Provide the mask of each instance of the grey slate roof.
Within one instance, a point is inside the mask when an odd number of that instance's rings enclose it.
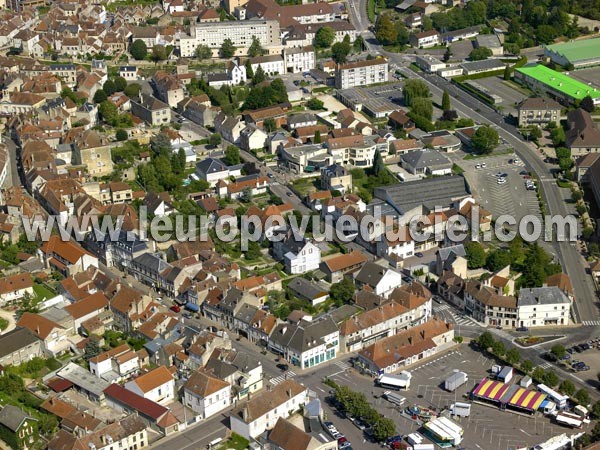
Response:
[[[439,258],[443,261],[445,261],[452,255],[460,256],[462,257],[466,257],[466,252],[463,245],[459,244],[454,246],[440,248],[438,251]]]
[[[359,281],[360,283],[372,286],[376,286],[384,276],[388,269],[378,264],[372,262],[368,262],[363,265],[360,271],[356,275],[355,280]]]
[[[29,329],[18,327],[5,334],[0,335],[0,358],[13,353],[40,340],[29,330]]]
[[[551,287],[522,288],[519,292],[517,306],[529,306],[539,304],[557,304],[561,303],[570,304],[570,301],[566,295],[556,286],[549,286]]]
[[[224,163],[216,159],[212,158],[208,158],[204,160],[197,163],[196,166],[197,170],[201,171],[202,173],[207,174],[226,171],[227,169]]]
[[[490,70],[488,71],[504,69],[505,65],[502,61],[493,59],[489,59],[485,60],[468,62],[465,62],[459,65],[465,70],[470,71]]]
[[[467,198],[469,195],[464,178],[459,176],[443,176],[380,187],[375,188],[374,193],[374,197],[387,201],[402,214],[419,206],[422,205],[429,210],[433,210],[436,206],[443,207],[447,207],[452,203],[461,199]]]
[[[324,289],[313,283],[301,277],[297,277],[290,282],[287,287],[295,294],[302,298],[305,298],[311,300],[320,297],[325,293],[327,293],[327,289]]]
[[[135,263],[145,267],[150,271],[160,273],[171,266],[165,261],[157,254],[151,253],[145,253],[138,256],[133,260]]]
[[[290,324],[282,324],[278,325],[269,339],[281,347],[286,347],[295,350],[299,353],[304,352],[321,344],[323,337],[338,331],[337,326],[331,317],[328,315],[312,322],[302,321],[298,325]]]
[[[403,162],[417,169],[425,169],[429,168],[431,170],[442,168],[452,167],[452,161],[444,155],[438,151],[434,150],[422,150],[420,151],[409,152],[402,155],[401,158]]]
[[[6,405],[0,412],[0,424],[4,425],[7,428],[14,432],[17,432],[19,428],[25,420],[30,419],[30,417],[26,414],[19,408],[12,405]]]
[[[315,121],[317,120],[315,115],[310,113],[303,113],[299,114],[295,114],[288,117],[287,120],[288,125],[292,125],[298,123],[308,122]]]

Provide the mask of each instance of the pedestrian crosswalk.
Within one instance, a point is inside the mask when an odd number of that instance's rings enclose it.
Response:
[[[548,362],[545,362],[541,364],[540,363],[539,367],[545,370],[548,369],[549,369],[553,366]]]
[[[346,370],[352,367],[351,366],[349,363],[342,361],[336,361],[334,364],[339,367],[339,368],[343,370]]]
[[[456,312],[450,305],[444,304],[438,305],[437,303],[434,307],[434,311],[437,312],[446,311],[450,318],[453,323],[467,326],[468,325],[478,325],[473,319],[462,314]]]
[[[270,379],[270,383],[274,385],[277,385],[284,381],[294,377],[296,375],[294,371],[288,370],[283,374],[279,376]]]
[[[582,321],[582,325],[585,326],[600,326],[600,320],[596,320],[592,321]]]

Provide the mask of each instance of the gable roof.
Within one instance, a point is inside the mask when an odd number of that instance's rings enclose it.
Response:
[[[109,302],[102,292],[97,292],[79,301],[67,306],[64,308],[74,319],[78,319],[99,310],[106,308],[109,304]]]
[[[0,279],[0,295],[7,293],[29,288],[33,287],[33,280],[29,272],[25,272],[7,276]]]
[[[353,250],[350,254],[342,254],[329,259],[323,262],[324,264],[331,273],[337,272],[353,266],[364,263],[368,261],[368,257],[363,253],[357,250]]]
[[[0,335],[0,358],[13,353],[36,342],[39,342],[39,338],[27,328],[18,327],[8,332]]]
[[[28,329],[41,339],[46,339],[55,328],[64,329],[60,325],[48,319],[43,316],[33,313],[25,312],[21,317],[17,323],[17,326],[23,327]]]
[[[37,420],[30,417],[19,408],[15,406],[11,405],[5,405],[0,412],[0,423],[14,432],[17,432],[25,420]]]
[[[185,389],[203,398],[207,397],[230,386],[229,383],[208,374],[202,371],[194,371],[184,386]]]
[[[136,384],[142,392],[146,393],[152,390],[169,382],[174,380],[172,375],[170,371],[164,366],[160,366],[155,369],[147,373],[136,378],[132,382]]]
[[[104,392],[107,398],[115,399],[120,403],[136,411],[141,415],[156,421],[168,411],[168,408],[128,390],[117,384],[112,384],[104,390]]]
[[[236,411],[246,423],[250,423],[263,416],[274,409],[282,405],[291,398],[296,397],[308,389],[293,379],[288,379],[277,385],[271,391],[264,392],[259,396],[254,397]],[[247,414],[244,419],[242,412],[245,408]]]

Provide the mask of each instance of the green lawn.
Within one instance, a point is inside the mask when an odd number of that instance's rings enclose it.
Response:
[[[309,192],[313,192],[317,190],[315,183],[318,179],[314,178],[302,178],[295,180],[292,184],[293,188],[302,196],[306,196]]]
[[[33,289],[36,296],[39,300],[45,300],[54,297],[56,294],[45,286],[41,284],[34,284]]]
[[[231,437],[219,447],[219,450],[226,450],[230,449],[241,450],[247,449],[249,445],[249,441],[243,437],[235,433],[233,433]]]

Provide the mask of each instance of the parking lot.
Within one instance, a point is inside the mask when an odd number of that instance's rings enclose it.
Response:
[[[501,77],[497,76],[490,77],[478,79],[475,81],[486,88],[490,92],[502,98],[502,102],[496,106],[502,107],[504,114],[511,114],[516,117],[518,116],[515,106],[523,100],[528,97],[526,94],[513,87]]]
[[[520,173],[525,170],[523,165],[510,164],[509,160],[514,159],[515,155],[502,155],[463,160],[457,163],[462,169],[472,191],[483,207],[488,210],[496,217],[503,215],[509,215],[515,218],[517,222],[523,217],[530,214],[535,215],[541,220],[541,215],[535,190],[527,190],[525,186],[525,180]],[[506,174],[506,183],[498,184],[497,173]],[[477,168],[475,166],[485,164],[485,168]]]
[[[404,407],[417,405],[440,412],[456,401],[467,401],[469,393],[480,380],[487,376],[493,361],[473,350],[468,345],[464,344],[456,349],[436,356],[420,364],[407,368],[413,375],[410,389],[406,391],[399,391],[398,394],[405,397],[406,401],[402,408],[397,407],[383,398],[384,389],[376,386],[366,377],[359,375],[353,370],[333,375],[332,378],[338,383],[363,392],[381,414],[394,420],[399,434],[407,434],[419,430],[420,424],[403,414]],[[470,450],[484,450],[530,447],[540,443],[553,436],[572,431],[554,424],[540,413],[530,416],[501,410],[495,407],[472,403],[470,417],[455,420],[464,430],[464,439],[460,447]],[[448,392],[443,389],[444,380],[456,369],[468,373],[469,381],[454,392]],[[356,428],[347,419],[335,419],[335,424],[338,429]],[[374,448],[366,443],[362,447],[356,444],[354,448]],[[516,381],[521,378],[517,376]]]

